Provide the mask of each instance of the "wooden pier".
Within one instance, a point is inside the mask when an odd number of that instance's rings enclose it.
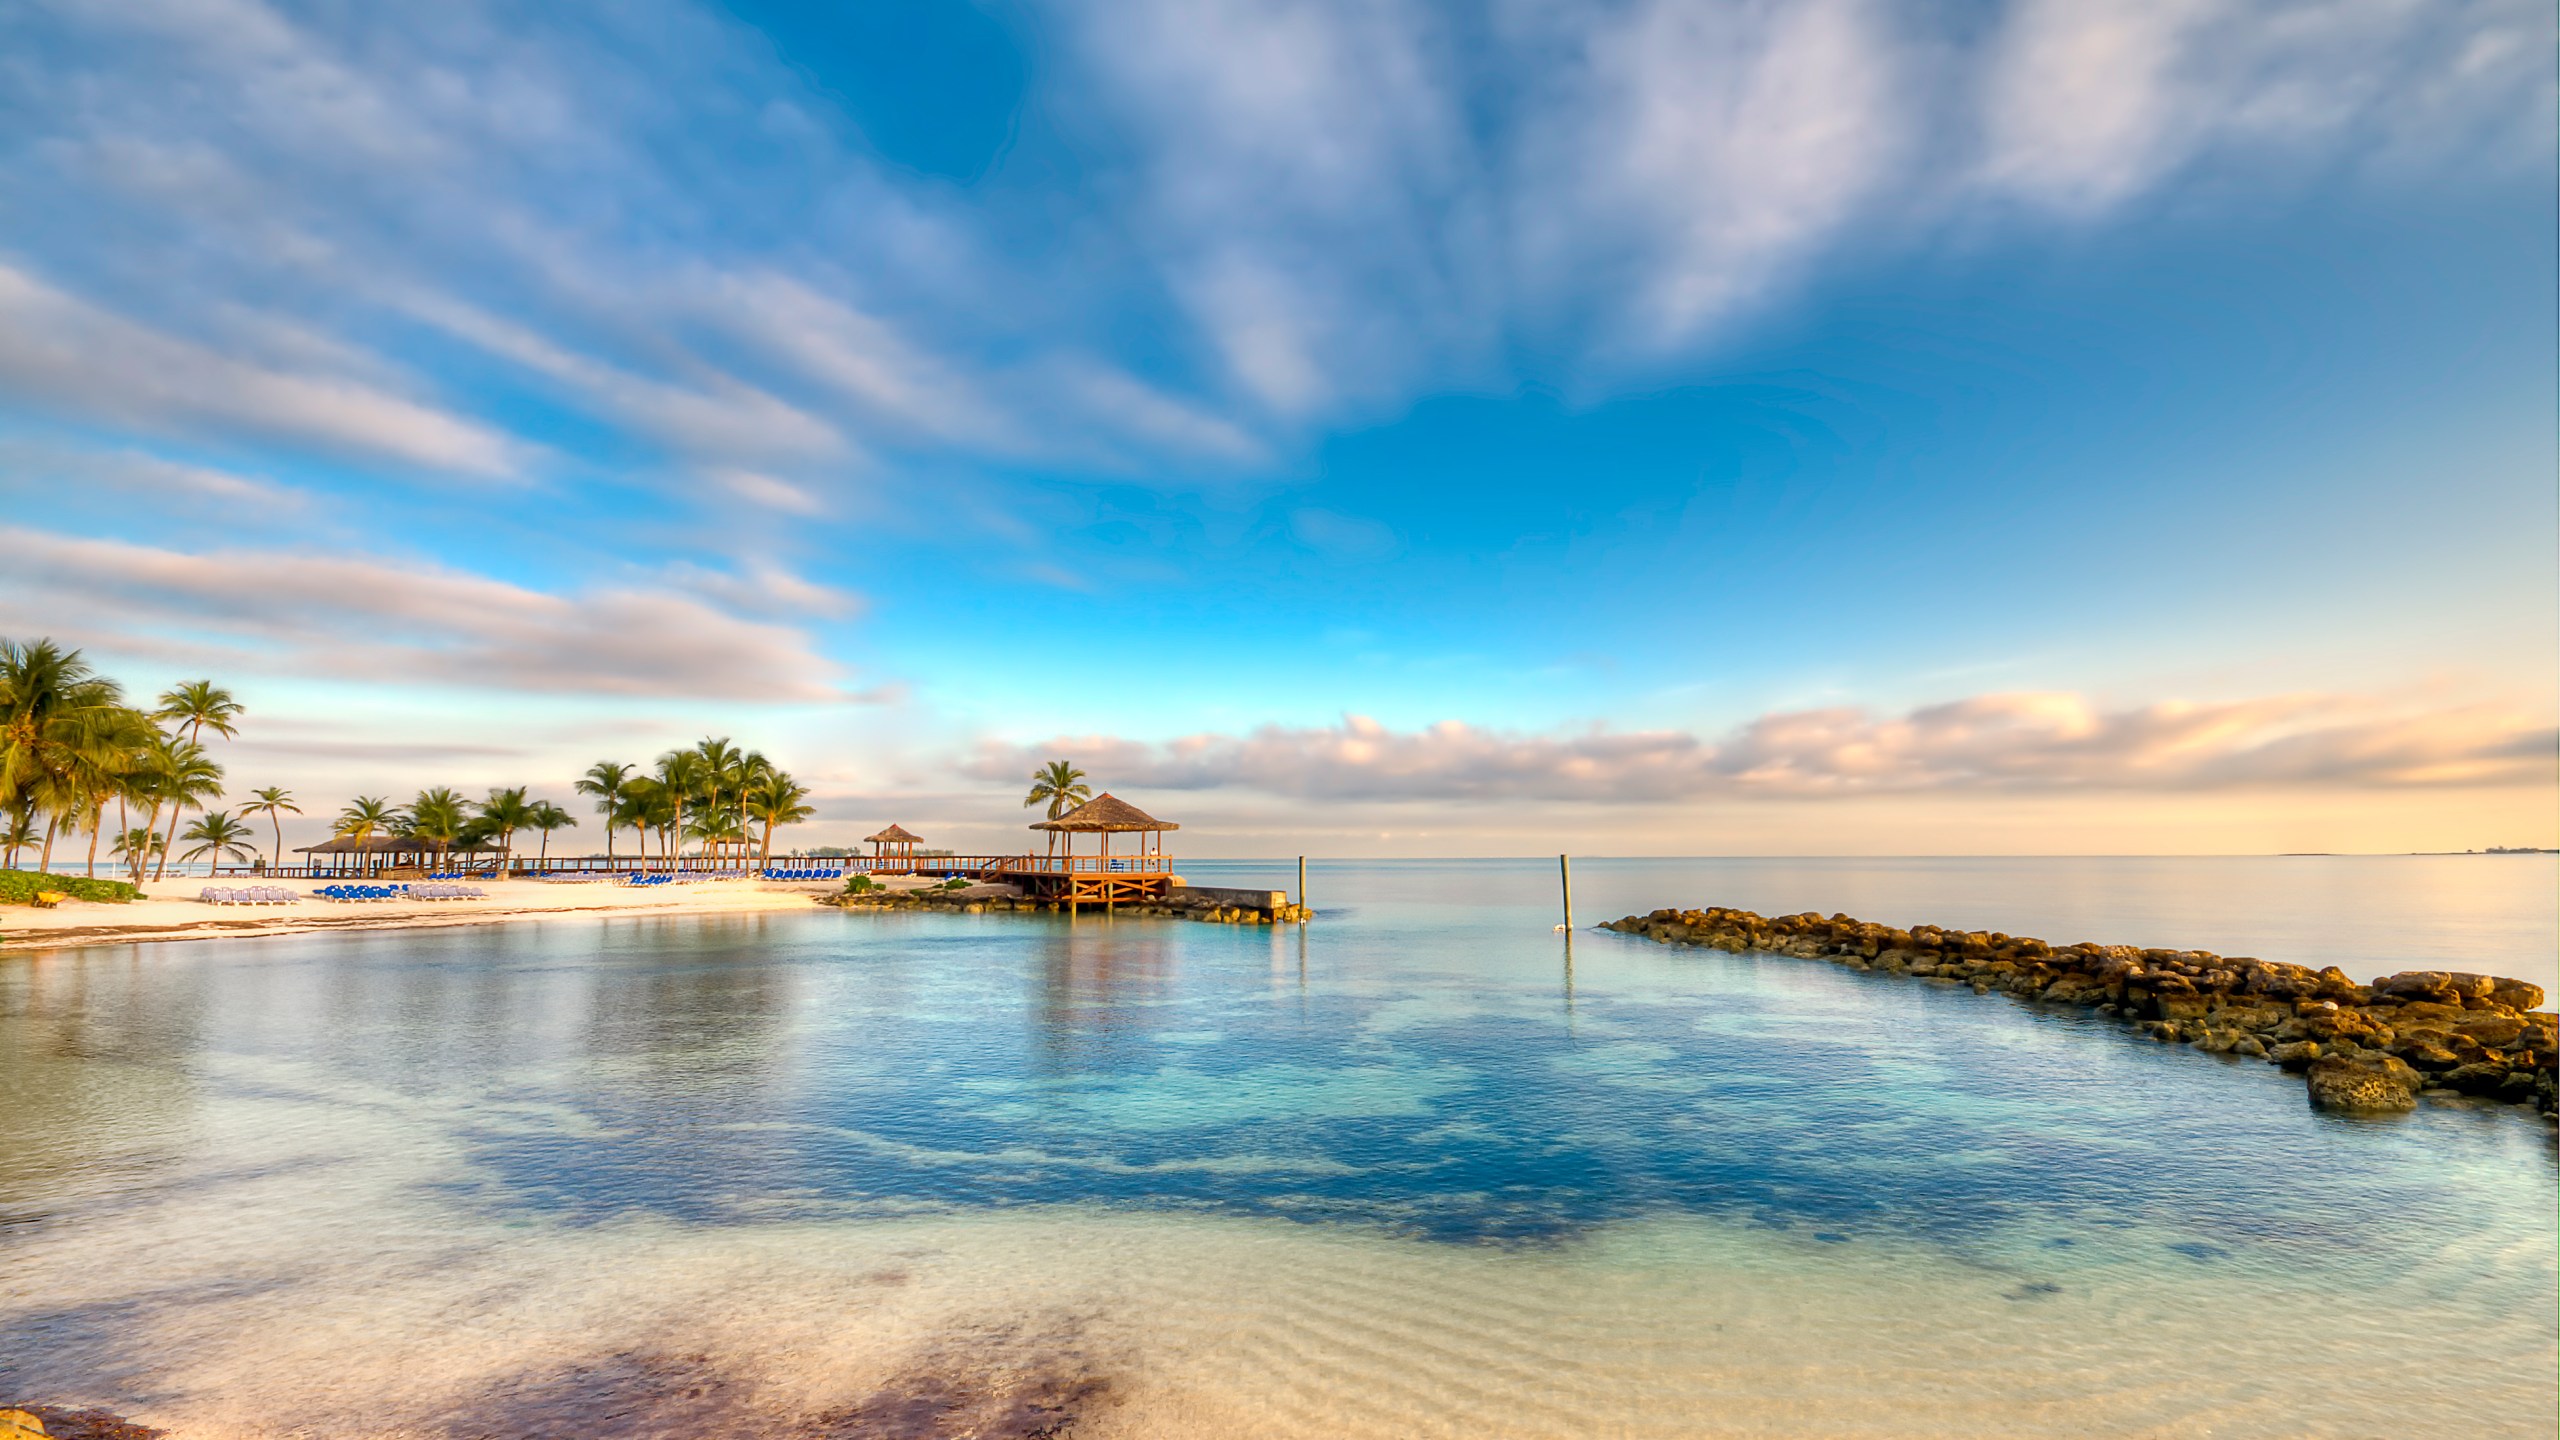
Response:
[[[853,857],[843,862],[847,875],[909,875],[932,878],[956,878],[1013,885],[1031,898],[1077,905],[1104,905],[1162,899],[1181,879],[1166,856],[1045,855],[978,855]]]

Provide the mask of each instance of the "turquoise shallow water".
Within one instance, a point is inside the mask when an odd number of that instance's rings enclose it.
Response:
[[[1674,950],[1605,934],[1555,935],[1552,861],[1319,865],[1311,928],[876,914],[625,920],[130,947],[0,961],[0,1297],[0,1391],[100,1401],[205,1435],[289,1433],[279,1416],[324,1417],[321,1434],[957,1433],[962,1409],[1048,1384],[1085,1434],[1774,1433],[2549,1434],[2553,1424],[2555,1167],[2549,1131],[2515,1110],[2438,1106],[2378,1123],[2317,1115],[2273,1068],[2156,1046],[2095,1018],[1807,962]],[[1583,922],[1667,903],[1728,903],[2247,952],[2371,972],[2552,950],[2548,861],[1581,862]],[[909,1432],[877,1395],[940,1394],[950,1414]],[[1277,867],[1192,866],[1198,880],[1278,878]]]

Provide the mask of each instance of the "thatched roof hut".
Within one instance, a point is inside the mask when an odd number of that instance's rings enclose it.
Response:
[[[495,852],[498,848],[485,842],[457,843],[440,849],[432,842],[412,837],[379,835],[364,839],[341,835],[319,844],[296,847],[297,852],[311,858],[306,863],[318,868],[324,860],[335,863],[338,873],[346,873],[344,866],[350,862],[366,874],[372,872],[378,860],[411,857],[424,864],[428,857],[455,858]]]
[[[865,843],[880,844],[921,844],[921,838],[907,831],[900,825],[893,823],[882,831],[865,838]]]
[[[348,855],[425,854],[438,853],[439,848],[432,842],[411,837],[377,836],[361,840],[348,836],[338,836],[320,844],[296,847],[297,853],[320,855]],[[459,842],[442,848],[444,853],[457,854],[494,853],[497,847],[481,842]]]
[[[1150,850],[1146,837],[1154,835],[1153,854],[1162,857],[1162,833],[1180,828],[1178,824],[1153,817],[1106,792],[1056,818],[1031,823],[1030,827],[1066,837],[1069,856],[1073,855],[1073,839],[1078,834],[1096,834],[1099,838],[1100,855],[1110,856],[1110,835],[1117,833],[1140,833],[1139,855],[1146,856]]]
[[[1028,828],[1060,832],[1087,833],[1160,832],[1180,829],[1177,823],[1159,820],[1106,792],[1058,817],[1033,823]]]

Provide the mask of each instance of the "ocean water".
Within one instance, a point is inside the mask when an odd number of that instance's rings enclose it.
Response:
[[[1538,1436],[1859,1435],[2547,1436],[2554,1431],[2556,1162],[2551,1131],[2518,1109],[2461,1103],[2378,1120],[2316,1115],[2275,1068],[2161,1046],[2090,1016],[1796,960],[1675,949],[1586,930],[1565,943],[1551,861],[1317,864],[1311,927],[1250,929],[1134,919],[843,914],[644,918],[107,948],[0,957],[0,1398],[103,1404],[185,1436]],[[2552,857],[2371,860],[1577,861],[1579,922],[1670,904],[1729,904],[2245,953],[2372,973],[2426,965],[2549,978],[2556,935]],[[1286,883],[1281,865],[1187,866],[1202,881]]]

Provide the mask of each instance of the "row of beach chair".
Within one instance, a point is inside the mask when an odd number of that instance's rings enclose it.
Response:
[[[839,868],[797,869],[770,868],[762,871],[762,879],[774,881],[800,881],[833,880],[842,878],[844,872]]]
[[[203,903],[221,905],[272,905],[297,903],[302,897],[282,887],[269,886],[225,887],[206,886],[201,890],[199,898]]]
[[[486,892],[477,886],[434,883],[389,885],[337,884],[323,886],[311,893],[317,898],[341,902],[385,902],[406,900],[444,901],[486,899]]]

